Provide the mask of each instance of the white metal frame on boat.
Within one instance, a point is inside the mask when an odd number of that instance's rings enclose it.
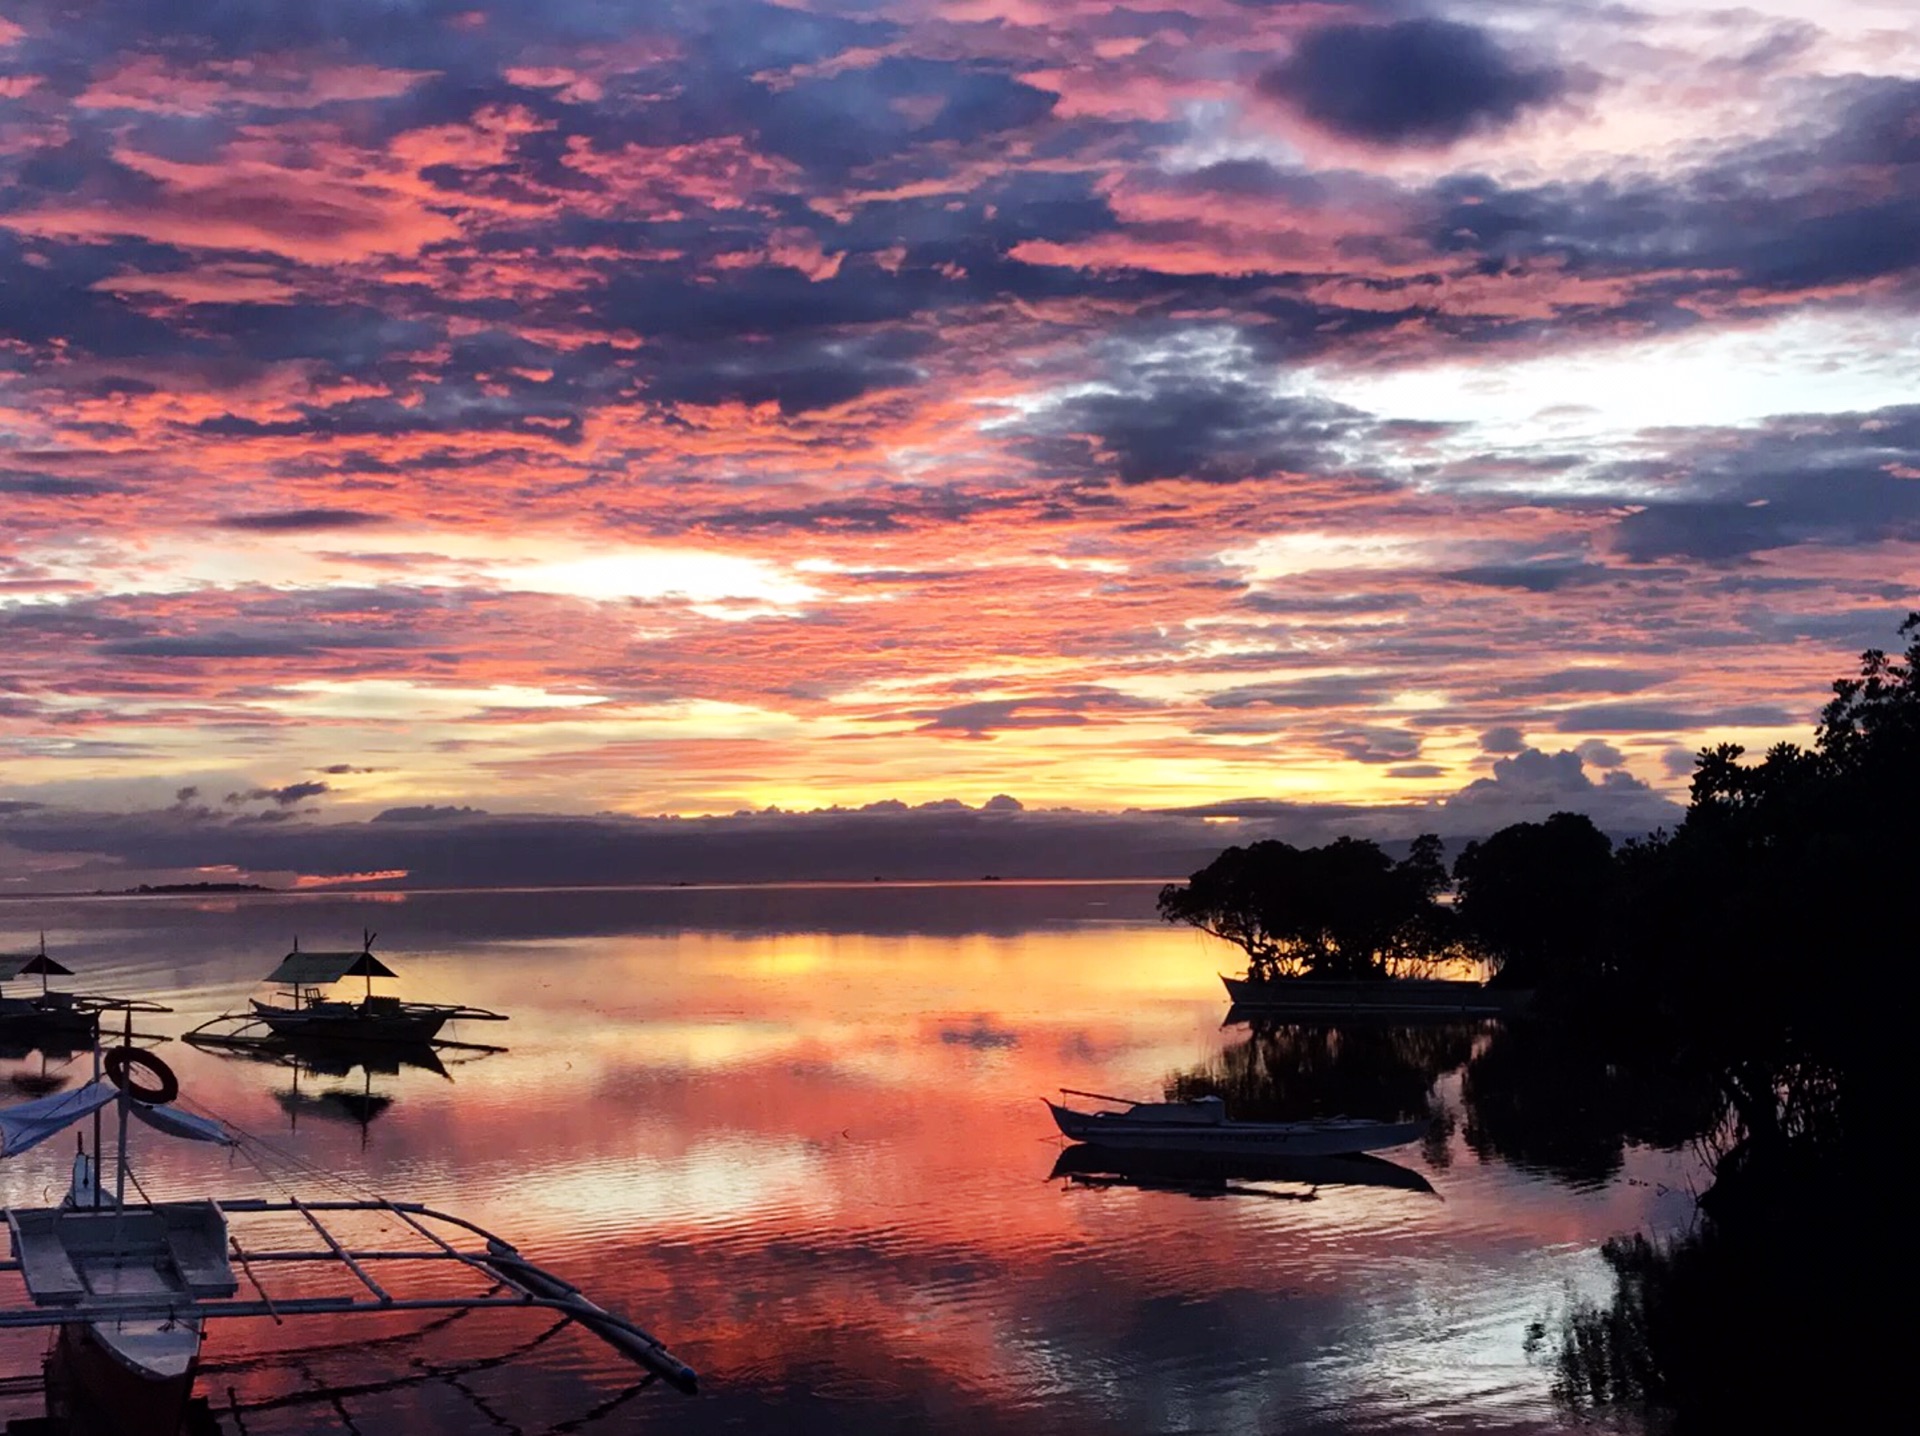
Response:
[[[527,1259],[511,1244],[469,1220],[417,1203],[378,1199],[305,1201],[293,1196],[283,1200],[241,1197],[212,1202],[227,1220],[231,1260],[253,1291],[252,1297],[97,1301],[91,1300],[0,1308],[0,1329],[47,1327],[97,1320],[267,1317],[278,1323],[297,1316],[515,1309],[547,1310],[570,1318],[646,1371],[687,1394],[697,1391],[698,1374],[643,1328],[592,1301],[578,1287]],[[483,1295],[402,1295],[392,1290],[368,1268],[420,1263],[453,1263],[470,1268],[490,1282],[493,1290]],[[329,1267],[348,1273],[366,1295],[273,1295],[257,1269],[285,1266]],[[412,1247],[350,1245],[322,1220],[322,1214],[367,1213],[399,1221],[426,1244]],[[307,1249],[244,1243],[232,1219],[292,1214],[304,1220],[323,1245]],[[0,1262],[0,1272],[26,1276],[18,1257]],[[456,1245],[462,1234],[480,1239],[479,1249]]]
[[[68,1201],[58,1206],[20,1205],[3,1209],[12,1249],[0,1272],[19,1278],[26,1302],[0,1309],[0,1329],[114,1327],[146,1321],[193,1331],[196,1354],[202,1322],[217,1318],[268,1318],[279,1324],[292,1317],[535,1309],[569,1318],[647,1372],[686,1393],[697,1391],[697,1374],[647,1331],[595,1302],[570,1282],[528,1260],[510,1243],[465,1218],[420,1203],[395,1201],[336,1178],[326,1179],[360,1193],[351,1199],[303,1200],[282,1185],[284,1199],[259,1197],[127,1202],[129,1118],[183,1137],[249,1150],[261,1143],[223,1122],[174,1109],[178,1080],[155,1056],[131,1045],[133,1011],[168,1009],[153,1004],[114,1002],[124,1016],[122,1045],[109,1053],[94,1046],[94,1081],[83,1088],[0,1109],[0,1147],[10,1156],[26,1151],[90,1117],[95,1131],[91,1158],[83,1143]],[[406,1294],[391,1274],[384,1283],[369,1268],[453,1263],[488,1281],[482,1295]],[[325,1267],[343,1273],[366,1294],[310,1295],[270,1291],[258,1269]],[[363,1214],[398,1223],[418,1240],[416,1246],[368,1245],[344,1240],[321,1215]],[[96,1163],[105,1150],[100,1118],[107,1104],[118,1111],[113,1199],[105,1201]],[[134,1291],[116,1279],[96,1287],[104,1254],[110,1279],[129,1263],[150,1262],[169,1279]],[[319,1247],[273,1243],[275,1223],[313,1233]],[[135,1075],[142,1066],[158,1080],[155,1088],[137,1084]],[[241,1297],[241,1276],[254,1294]]]

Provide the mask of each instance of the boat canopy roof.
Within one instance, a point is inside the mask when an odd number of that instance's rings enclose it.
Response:
[[[0,983],[12,981],[24,975],[73,975],[71,970],[43,953],[32,952],[12,954],[0,954]]]
[[[392,978],[398,976],[368,950],[338,952],[290,952],[265,980],[270,983],[292,986],[316,986],[329,984],[347,977],[377,977]]]

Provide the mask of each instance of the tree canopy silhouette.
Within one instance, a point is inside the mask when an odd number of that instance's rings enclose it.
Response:
[[[1896,896],[1909,889],[1920,844],[1920,615],[1910,615],[1899,630],[1910,642],[1900,659],[1872,649],[1861,656],[1859,674],[1835,682],[1811,748],[1778,743],[1753,763],[1738,745],[1722,744],[1699,754],[1686,818],[1674,833],[1623,846],[1618,858],[1620,888],[1617,963],[1623,983],[1655,999],[1692,1044],[1723,1054],[1749,1126],[1764,1124],[1779,1073],[1800,1063],[1856,1065],[1883,1050],[1868,1034],[1887,1020],[1886,1004],[1871,999],[1910,940],[1910,917]]]
[[[1501,979],[1537,988],[1536,1018],[1427,1054],[1459,1069],[1466,1146],[1585,1184],[1613,1180],[1631,1143],[1698,1142],[1713,1176],[1693,1227],[1672,1237],[1622,1236],[1603,1249],[1614,1280],[1610,1299],[1577,1299],[1555,1324],[1539,1322],[1529,1342],[1550,1363],[1562,1401],[1580,1411],[1645,1408],[1651,1428],[1685,1433],[1819,1427],[1848,1396],[1883,1378],[1857,1276],[1900,1248],[1880,1186],[1884,1122],[1863,1123],[1857,1109],[1893,1091],[1897,978],[1912,944],[1911,888],[1920,848],[1920,613],[1902,623],[1903,653],[1865,652],[1856,674],[1837,680],[1809,745],[1778,744],[1756,758],[1728,743],[1698,753],[1687,814],[1677,828],[1613,847],[1588,819],[1570,813],[1504,828],[1460,853],[1451,912],[1435,900],[1445,883],[1437,839],[1395,864],[1371,842],[1302,849],[1271,841],[1234,849],[1159,897],[1161,913],[1238,943],[1254,974],[1384,975],[1400,954],[1466,941],[1499,965]],[[1327,1103],[1405,1109],[1433,1079],[1426,1063],[1397,1060],[1384,1028],[1334,1034],[1299,1026],[1260,1035],[1168,1083],[1170,1094],[1215,1091],[1244,1111],[1319,1111]]]
[[[1611,987],[1626,1000],[1611,1005],[1615,1030],[1632,1030],[1644,1050],[1663,1045],[1714,1082],[1723,1119],[1700,1135],[1715,1153],[1697,1227],[1663,1242],[1636,1235],[1609,1243],[1604,1254],[1616,1278],[1610,1301],[1578,1303],[1561,1324],[1554,1360],[1561,1398],[1576,1408],[1647,1406],[1674,1432],[1806,1428],[1831,1420],[1836,1394],[1864,1390],[1873,1378],[1868,1307],[1859,1297],[1857,1274],[1899,1247],[1884,1203],[1860,1195],[1874,1185],[1855,1105],[1892,1091],[1896,1054],[1891,978],[1910,947],[1909,889],[1920,844],[1920,614],[1907,617],[1905,654],[1863,653],[1857,675],[1836,681],[1810,748],[1780,743],[1752,762],[1738,745],[1722,744],[1699,753],[1686,818],[1675,832],[1624,845],[1616,856]],[[1610,1020],[1583,1010],[1590,1031]]]
[[[1524,988],[1558,977],[1593,974],[1604,965],[1617,887],[1612,842],[1587,816],[1562,811],[1541,822],[1512,824],[1483,841],[1468,843],[1454,864],[1455,909],[1463,929],[1496,969],[1496,982]]]
[[[1500,966],[1500,979],[1537,987],[1545,1014],[1473,1041],[1459,1087],[1469,1149],[1542,1167],[1579,1184],[1613,1179],[1630,1143],[1698,1142],[1713,1171],[1695,1227],[1670,1238],[1622,1237],[1604,1248],[1615,1282],[1610,1300],[1577,1300],[1551,1335],[1542,1321],[1530,1341],[1551,1363],[1561,1399],[1577,1409],[1648,1407],[1656,1429],[1686,1432],[1815,1427],[1886,1369],[1874,1362],[1858,1275],[1900,1248],[1887,1203],[1862,1194],[1886,1179],[1856,1109],[1894,1090],[1896,978],[1911,948],[1911,892],[1920,846],[1920,613],[1901,624],[1902,654],[1868,650],[1822,710],[1812,745],[1778,744],[1756,759],[1731,743],[1698,753],[1687,814],[1677,828],[1613,847],[1588,819],[1567,813],[1502,829],[1459,854],[1452,911],[1435,901],[1446,882],[1434,838],[1396,865],[1371,842],[1302,849],[1271,841],[1233,849],[1159,898],[1161,913],[1238,943],[1257,975],[1382,976],[1402,954],[1467,941]],[[1169,1084],[1170,1093],[1218,1092],[1243,1110],[1313,1110],[1326,1101],[1406,1107],[1432,1078],[1427,1067],[1380,1048],[1385,1029],[1359,1041],[1298,1027],[1256,1037]],[[1432,1059],[1452,1064],[1465,1049],[1433,1047]]]
[[[1589,819],[1570,812],[1508,827],[1466,847],[1454,868],[1458,902],[1450,909],[1436,899],[1448,887],[1439,838],[1424,835],[1398,864],[1372,842],[1350,839],[1308,849],[1270,840],[1228,849],[1187,882],[1162,889],[1160,914],[1233,942],[1247,953],[1250,976],[1382,977],[1467,949],[1489,960],[1505,985],[1528,987],[1676,1023],[1692,1046],[1766,1056],[1745,1089],[1764,1107],[1768,1070],[1810,1055],[1848,1060],[1847,1027],[1860,1018],[1857,995],[1883,976],[1888,954],[1904,950],[1905,911],[1889,897],[1907,888],[1920,842],[1920,613],[1900,626],[1905,653],[1865,652],[1857,674],[1836,681],[1810,747],[1778,743],[1755,762],[1736,744],[1720,744],[1698,754],[1687,815],[1676,830],[1624,843],[1616,852]]]
[[[1344,838],[1323,847],[1299,848],[1274,839],[1229,848],[1185,884],[1168,885],[1159,893],[1158,910],[1167,921],[1182,922],[1238,945],[1247,954],[1250,977],[1309,976],[1357,979],[1384,977],[1441,954],[1448,941],[1449,915],[1436,899],[1448,882],[1439,838],[1424,834],[1397,864],[1374,842]]]

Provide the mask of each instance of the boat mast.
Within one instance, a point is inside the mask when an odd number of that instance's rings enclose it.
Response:
[[[100,1156],[102,1148],[102,1125],[101,1108],[96,1108],[93,1114],[93,1131],[91,1197],[92,1206],[97,1210],[100,1200]],[[96,1016],[93,1049],[93,1081],[97,1084],[102,1078],[102,1051],[98,1016]]]
[[[126,1174],[126,1156],[130,1100],[127,1083],[123,1083],[119,1088],[118,1105],[119,1124],[116,1181],[116,1204],[123,1212]],[[126,1009],[123,1039],[126,1046],[131,1047],[131,1023],[132,1011],[130,1006]],[[96,1161],[96,1189],[98,1184],[97,1165]]]
[[[111,1247],[117,1264],[124,1249],[123,1240],[126,1211],[124,1199],[130,1100],[128,1092],[129,1083],[124,1081],[119,1085],[116,1187],[116,1203],[112,1228]],[[131,1048],[131,1030],[132,1008],[130,1003],[124,1010],[123,1044]],[[96,1199],[100,1184],[99,1153],[96,1147],[93,1177]]]

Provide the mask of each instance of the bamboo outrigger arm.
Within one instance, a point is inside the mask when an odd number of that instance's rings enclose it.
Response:
[[[72,994],[72,1001],[75,1007],[98,1013],[121,1012],[148,1015],[173,1013],[173,1008],[153,1001],[100,994],[77,994]]]

